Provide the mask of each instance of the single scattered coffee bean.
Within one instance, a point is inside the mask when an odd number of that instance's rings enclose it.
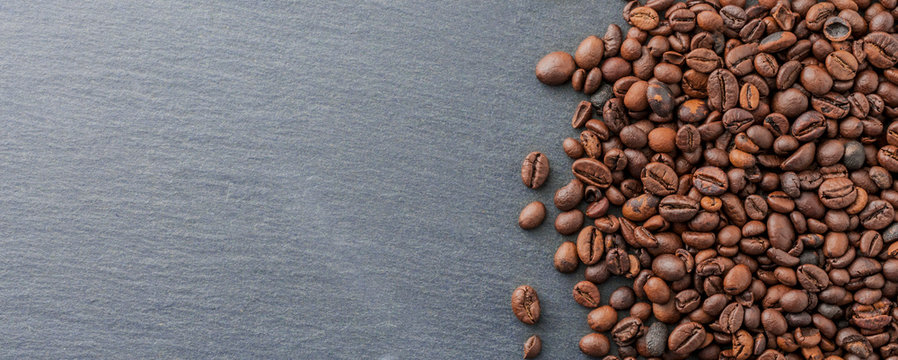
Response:
[[[580,339],[579,346],[580,350],[585,354],[594,357],[600,357],[608,354],[610,347],[610,342],[605,335],[598,333],[590,333]]]
[[[633,26],[646,31],[655,29],[660,24],[660,18],[656,11],[650,7],[642,6],[634,9],[629,13],[630,21]]]
[[[542,341],[538,335],[533,335],[524,342],[523,359],[531,359],[535,358],[540,355],[542,345]]]
[[[540,152],[532,152],[525,157],[521,170],[521,177],[525,186],[532,189],[537,189],[543,185],[547,178],[549,173],[549,165],[548,158]]]
[[[600,294],[598,289],[595,284],[589,281],[581,281],[575,285],[572,292],[574,299],[579,305],[590,308],[594,308],[598,307],[600,300]]]
[[[547,85],[560,85],[568,81],[571,77],[576,69],[576,65],[572,56],[568,53],[559,51],[548,54],[537,63],[535,72],[538,80]]]
[[[546,208],[540,201],[535,201],[530,203],[522,209],[519,218],[518,223],[521,228],[527,230],[533,229],[539,226],[544,221],[546,214]]]
[[[535,290],[531,287],[527,285],[522,285],[514,289],[511,300],[511,304],[513,312],[520,321],[526,324],[534,324],[539,320],[540,314],[540,306],[539,299]]]
[[[597,67],[600,63],[603,57],[605,49],[604,42],[599,38],[595,36],[589,36],[582,41],[578,47],[574,55],[574,59],[577,66],[583,69],[591,69]]]

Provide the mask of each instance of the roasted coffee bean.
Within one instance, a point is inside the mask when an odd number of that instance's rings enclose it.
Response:
[[[600,63],[603,57],[605,48],[602,39],[595,36],[589,36],[580,43],[574,55],[574,59],[577,66],[584,69],[591,69],[597,67]]]
[[[596,357],[600,357],[606,355],[610,349],[610,343],[608,339],[605,335],[598,333],[590,333],[581,338],[579,345],[580,351],[589,356]]]
[[[865,228],[873,230],[879,230],[885,228],[893,222],[895,217],[893,206],[888,202],[881,200],[875,200],[868,203],[864,210],[859,215],[859,219]]]
[[[560,85],[568,81],[571,77],[576,69],[576,65],[572,56],[568,52],[551,52],[544,57],[537,63],[535,73],[538,80],[547,85]]]
[[[675,99],[670,89],[666,84],[659,82],[650,82],[646,90],[646,95],[648,103],[654,114],[664,118],[671,116],[675,105]]]
[[[889,68],[895,65],[898,60],[898,40],[891,34],[883,32],[874,32],[866,35],[863,39],[863,47],[866,60],[875,67],[880,68]]]
[[[698,191],[704,195],[711,196],[719,196],[726,192],[729,182],[726,174],[718,167],[701,167],[693,173],[693,184]]]
[[[763,39],[761,41],[758,47],[759,51],[767,53],[775,53],[783,50],[791,46],[796,43],[797,39],[796,35],[794,33],[786,31],[780,31],[769,35]]]
[[[702,48],[698,48],[685,55],[685,61],[689,68],[704,73],[710,73],[721,66],[722,61],[716,53],[710,49]]]
[[[757,109],[760,104],[760,95],[758,91],[757,87],[749,83],[745,83],[742,87],[740,91],[739,100],[740,107],[744,109],[749,111]]]
[[[686,322],[679,325],[672,330],[668,339],[668,349],[677,354],[686,355],[698,349],[705,341],[706,332],[704,328],[701,324],[694,322]]]
[[[651,162],[642,170],[641,179],[646,191],[658,196],[664,196],[672,194],[676,192],[678,184],[678,178],[676,172],[671,168],[664,164],[656,162]]]
[[[643,323],[639,318],[633,317],[625,317],[618,322],[611,331],[612,340],[619,346],[624,346],[632,344],[638,337],[644,334],[645,329]]]
[[[540,152],[532,152],[525,157],[525,158],[521,168],[521,177],[525,186],[532,189],[536,189],[542,186],[549,174],[549,165],[548,158]]]
[[[563,235],[570,235],[580,231],[584,221],[584,213],[578,209],[568,210],[557,215],[555,221],[555,228],[557,232]]]
[[[557,271],[564,273],[570,273],[576,270],[579,264],[576,246],[573,242],[565,241],[558,247],[554,256],[554,265]]]
[[[535,358],[540,355],[541,350],[542,342],[538,335],[533,335],[524,342],[523,359],[531,359]]]
[[[578,105],[574,112],[572,119],[572,127],[576,128],[580,128],[584,126],[592,117],[594,112],[593,104],[588,101],[581,101]]]
[[[722,332],[729,334],[733,334],[741,328],[743,324],[744,316],[745,312],[743,307],[737,303],[731,303],[725,307],[722,311],[716,324],[716,327]]]
[[[602,232],[593,226],[587,226],[581,230],[577,238],[576,244],[577,252],[580,261],[587,265],[592,265],[600,261],[604,256],[605,249]]]
[[[691,219],[700,211],[699,203],[693,199],[689,197],[681,195],[670,195],[662,198],[658,206],[658,212],[667,221],[680,223],[689,221]]]
[[[708,105],[712,110],[725,111],[735,107],[738,102],[738,95],[739,91],[738,82],[734,75],[730,71],[723,69],[718,69],[711,72],[707,79]]]
[[[595,331],[604,332],[611,330],[617,322],[618,316],[617,311],[610,306],[606,305],[605,306],[601,306],[593,310],[589,313],[587,318],[589,327]]]
[[[528,230],[536,228],[544,221],[546,214],[546,208],[540,201],[534,201],[523,208],[519,216],[518,224],[523,229]]]
[[[539,299],[535,290],[531,287],[527,285],[522,285],[514,289],[511,300],[511,306],[514,314],[520,321],[526,324],[534,324],[539,320],[540,314],[540,306]]]
[[[589,281],[581,281],[576,284],[573,289],[572,292],[574,299],[579,305],[590,308],[594,308],[598,307],[600,300],[600,294],[596,285]]]
[[[601,162],[595,159],[589,158],[582,158],[575,161],[572,166],[572,172],[577,178],[585,184],[599,187],[600,188],[606,188],[610,186],[612,181],[612,175],[610,169]]]
[[[830,53],[826,58],[825,62],[827,71],[831,74],[834,79],[839,80],[852,80],[856,75],[859,65],[857,59],[850,53],[843,50]]]
[[[637,7],[629,12],[629,21],[633,26],[646,31],[654,29],[660,24],[660,18],[656,11],[652,8],[643,6],[644,7]]]

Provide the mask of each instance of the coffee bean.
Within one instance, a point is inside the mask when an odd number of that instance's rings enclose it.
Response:
[[[719,167],[701,167],[693,173],[693,184],[698,191],[704,195],[711,196],[717,196],[723,194],[727,190],[729,183],[727,176]]]
[[[856,200],[857,196],[857,189],[849,178],[839,178],[833,178],[825,180],[820,186],[818,192],[821,202],[827,207],[833,209],[838,209],[845,208]]]
[[[597,67],[600,63],[603,57],[605,49],[602,39],[595,36],[589,36],[580,43],[574,55],[574,59],[577,66],[584,69],[591,69]]]
[[[618,346],[624,346],[632,344],[639,336],[643,335],[645,329],[643,323],[640,319],[633,317],[625,317],[616,324],[611,331],[612,338]]]
[[[611,171],[601,162],[595,159],[589,158],[582,158],[575,161],[572,166],[572,172],[579,180],[588,185],[596,186],[600,188],[606,188],[610,186],[612,181]]]
[[[746,290],[751,283],[752,276],[751,271],[745,264],[738,264],[728,271],[723,281],[724,291],[730,295],[736,295]]]
[[[540,306],[539,299],[535,290],[531,287],[527,285],[521,285],[514,290],[512,295],[511,302],[512,309],[516,317],[522,322],[526,324],[534,324],[539,320],[540,314]]]
[[[585,265],[592,265],[600,261],[604,256],[605,249],[602,232],[593,226],[587,226],[581,230],[577,238],[576,244],[578,257]]]
[[[736,134],[744,131],[753,124],[754,118],[752,114],[746,110],[741,108],[732,108],[725,112],[722,119],[724,127],[732,134]]]
[[[670,89],[666,84],[659,82],[650,82],[646,90],[646,95],[648,103],[654,114],[664,118],[671,116],[673,111],[675,99]]]
[[[589,281],[581,281],[575,285],[572,291],[574,299],[579,305],[590,308],[594,308],[598,307],[600,299],[599,291],[595,284]]]
[[[589,312],[587,319],[589,327],[595,331],[604,332],[611,330],[617,322],[618,318],[618,315],[616,310],[610,306],[607,305],[601,306]]]
[[[606,251],[605,262],[607,263],[608,269],[611,273],[617,275],[621,275],[627,272],[630,268],[630,260],[628,254],[623,250],[619,248],[613,248]]]
[[[579,264],[576,246],[573,242],[568,241],[564,241],[558,248],[554,256],[554,266],[558,272],[565,273],[575,272]]]
[[[576,66],[573,58],[569,53],[563,52],[553,52],[548,54],[537,63],[535,72],[538,80],[547,85],[560,85],[568,81],[576,70]]]
[[[643,7],[638,7],[629,12],[629,22],[636,27],[643,30],[651,30],[657,28],[660,22],[660,18],[656,11],[649,7],[641,6]]]
[[[598,333],[590,333],[580,339],[579,346],[581,352],[589,356],[598,357],[606,355],[610,349],[610,343],[608,339],[605,335]]]
[[[558,214],[555,220],[555,228],[557,232],[563,235],[570,235],[579,231],[584,223],[584,216],[583,212],[577,209],[566,211]]]
[[[708,104],[712,110],[725,111],[735,107],[738,101],[738,96],[739,90],[738,83],[735,77],[730,71],[722,69],[717,69],[710,73],[707,80]]]
[[[739,98],[739,103],[742,108],[749,111],[757,109],[760,104],[760,95],[758,91],[757,87],[749,83],[745,83],[742,87],[740,91]]]
[[[521,170],[521,177],[525,186],[532,189],[536,189],[542,186],[549,174],[549,165],[548,158],[540,152],[532,152],[525,157]]]
[[[520,214],[518,223],[521,228],[527,230],[533,229],[539,226],[544,221],[546,214],[546,208],[540,201],[534,201],[523,208]]]
[[[575,110],[572,120],[572,127],[576,128],[580,128],[584,126],[592,117],[594,111],[592,103],[588,101],[581,101]]]
[[[843,50],[830,53],[826,58],[825,62],[827,71],[837,80],[851,80],[855,77],[859,65],[857,59],[850,53]]]
[[[743,307],[737,303],[729,303],[722,311],[716,324],[716,327],[722,332],[729,334],[734,334],[742,327],[745,313],[745,311]]]
[[[864,210],[859,215],[859,219],[865,228],[873,230],[879,230],[884,228],[891,224],[895,217],[893,206],[888,202],[881,200],[875,200],[868,203]]]
[[[891,34],[883,32],[873,32],[863,37],[863,48],[866,59],[874,66],[878,68],[889,68],[898,63],[898,40]]]
[[[686,355],[699,348],[704,343],[706,333],[704,328],[701,324],[694,322],[685,322],[675,327],[671,332],[668,339],[668,349],[677,354]]]
[[[533,335],[525,341],[524,346],[523,354],[524,359],[531,359],[535,358],[539,355],[541,351],[542,341],[538,335]]]
[[[762,39],[758,47],[759,51],[767,53],[776,53],[789,47],[796,43],[797,39],[794,33],[786,31],[780,31],[771,34]]]

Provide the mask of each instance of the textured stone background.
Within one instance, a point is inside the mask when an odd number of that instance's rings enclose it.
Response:
[[[0,320],[0,350],[9,358],[146,358],[519,359],[523,341],[535,332],[544,338],[544,359],[578,358],[577,342],[587,331],[585,310],[573,302],[569,289],[582,275],[561,276],[552,268],[552,254],[561,240],[550,224],[557,211],[550,205],[550,219],[538,231],[524,232],[516,227],[517,211],[535,198],[551,204],[552,191],[569,180],[569,161],[559,148],[562,138],[578,134],[568,126],[572,110],[581,98],[568,87],[550,88],[538,83],[532,73],[535,62],[548,51],[573,49],[586,34],[602,34],[609,22],[619,22],[623,1],[409,1],[405,0],[265,2],[153,1],[6,2],[0,6]],[[536,287],[544,304],[540,325],[528,328],[513,317],[508,304],[512,289],[523,282]],[[520,161],[533,149],[549,154],[552,180],[538,192],[524,188],[519,177]]]

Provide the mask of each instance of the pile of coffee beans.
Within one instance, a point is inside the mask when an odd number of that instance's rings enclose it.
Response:
[[[555,192],[555,228],[561,235],[573,235],[557,248],[553,266],[562,273],[582,271],[586,279],[573,286],[572,297],[577,304],[592,309],[585,320],[594,332],[584,335],[578,344],[582,353],[607,360],[632,359],[883,359],[898,360],[898,180],[898,99],[898,40],[895,23],[898,16],[898,0],[759,0],[748,5],[745,0],[641,0],[627,3],[623,15],[629,30],[611,24],[602,37],[588,36],[573,52],[551,52],[536,64],[536,78],[548,85],[571,83],[574,90],[591,96],[576,106],[571,123],[580,137],[563,139],[562,148],[572,160],[570,182]],[[524,285],[513,292],[512,307],[519,320],[531,325],[539,319],[539,301],[533,288]],[[548,158],[536,151],[525,158],[520,175],[526,187],[538,190],[549,174]],[[533,202],[520,211],[519,224],[524,230],[539,227],[548,211],[541,202]],[[615,275],[631,284],[602,295],[598,286]],[[525,346],[525,357],[537,356],[541,342],[530,339]]]

